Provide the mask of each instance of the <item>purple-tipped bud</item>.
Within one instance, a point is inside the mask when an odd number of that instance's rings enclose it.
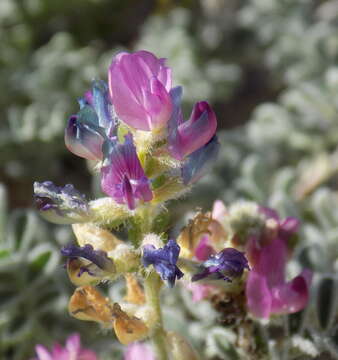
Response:
[[[180,246],[173,240],[169,240],[163,248],[157,249],[152,245],[145,245],[143,249],[143,256],[142,260],[145,267],[153,265],[157,273],[161,276],[162,280],[167,281],[169,286],[172,287],[175,285],[175,280],[180,278],[184,275],[176,265],[178,258],[180,250]]]
[[[219,151],[220,145],[216,136],[214,136],[208,143],[201,148],[189,155],[185,163],[182,168],[182,175],[183,181],[185,185],[191,184],[197,181],[207,173],[211,168],[217,159]]]
[[[207,277],[211,279],[222,279],[230,282],[232,277],[239,277],[242,275],[245,268],[249,270],[248,262],[243,252],[241,252],[233,248],[226,248],[215,255],[211,255],[208,260],[203,263],[201,268],[201,272],[197,273],[192,277],[192,281],[197,281]]]
[[[158,59],[152,53],[145,51],[139,51],[131,54],[124,52],[120,53],[115,56],[109,69],[109,90],[113,105],[117,115],[123,121],[130,126],[136,129],[147,131],[165,126],[171,116],[172,108],[172,102],[169,93],[171,86],[171,69],[165,66],[165,59]]]
[[[53,223],[64,224],[80,223],[88,220],[88,204],[84,195],[79,192],[70,184],[68,184],[63,187],[59,187],[48,181],[41,183],[37,182],[34,183],[34,197],[36,205],[42,216]]]
[[[77,115],[70,116],[70,118],[67,126],[65,130],[65,142],[66,146],[71,152],[80,157],[85,158],[91,160],[101,160],[103,156],[102,151],[102,147],[104,139],[94,126],[89,125],[91,124],[80,122]]]
[[[168,148],[171,155],[176,159],[181,160],[207,144],[215,134],[217,126],[217,121],[215,113],[207,102],[203,101],[196,103],[189,120],[184,122],[182,120],[181,111],[177,110],[178,103],[177,102],[177,98],[175,101],[176,94],[172,92],[173,100],[174,101],[176,110],[173,111],[173,116],[170,121],[169,128]]]
[[[153,197],[148,178],[146,176],[136,152],[136,149],[133,143],[133,139],[131,134],[125,135],[125,142],[122,144],[118,143],[117,140],[113,140],[106,144],[107,146],[107,151],[105,165],[101,170],[101,186],[103,191],[117,202],[121,204],[125,203],[132,211],[136,206],[136,199],[146,201],[150,201]]]
[[[72,115],[65,130],[65,142],[68,149],[78,156],[91,160],[102,160],[103,156],[102,151],[102,146],[105,140],[114,134],[116,126],[113,116],[113,108],[109,98],[108,87],[104,81],[100,80],[95,80],[92,84],[92,89],[86,92],[83,98],[78,99],[80,110],[76,115]]]

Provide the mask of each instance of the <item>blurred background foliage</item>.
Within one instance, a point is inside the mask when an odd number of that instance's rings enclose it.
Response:
[[[143,1],[131,0],[0,0],[0,7],[0,163],[0,322],[0,359],[24,360],[32,356],[35,343],[51,344],[55,339],[62,341],[71,331],[79,331],[85,343],[100,351],[102,359],[118,357],[121,351],[120,345],[111,342],[111,334],[104,334],[94,326],[71,319],[65,310],[72,288],[62,268],[59,247],[73,239],[69,228],[47,224],[31,209],[33,181],[51,180],[60,185],[72,183],[92,199],[98,187],[85,162],[68,152],[63,143],[63,131],[68,116],[77,111],[76,99],[88,88],[93,77],[105,78],[108,65],[114,53],[120,50],[147,49],[166,59],[173,70],[175,83],[184,85],[184,109],[188,115],[194,101],[206,99],[213,104],[219,120],[219,132],[222,148],[215,170],[203,179],[180,206],[180,215],[199,206],[208,209],[216,198],[221,198],[227,203],[244,198],[277,208],[283,216],[294,215],[303,221],[295,259],[290,266],[290,274],[296,273],[300,267],[307,266],[316,271],[311,304],[302,314],[289,317],[289,340],[287,350],[279,348],[272,331],[265,334],[269,345],[269,358],[315,359],[338,359],[337,291],[338,249],[338,64],[338,0],[188,0],[180,1],[158,0]],[[233,331],[217,322],[217,315],[208,303],[191,306],[191,298],[183,289],[178,289],[166,298],[166,318],[171,328],[184,330],[206,359],[254,358],[236,344]],[[109,290],[115,297],[122,296],[117,284]]]

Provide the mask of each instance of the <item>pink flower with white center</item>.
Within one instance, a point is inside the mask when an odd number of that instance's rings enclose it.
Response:
[[[35,348],[37,356],[34,360],[98,360],[97,356],[93,351],[86,349],[81,348],[80,338],[79,334],[74,334],[69,336],[64,347],[57,343],[53,347],[50,353],[47,348],[39,344]]]
[[[256,238],[252,238],[249,242],[247,250],[249,254],[251,269],[248,275],[246,286],[246,290],[247,304],[250,312],[255,316],[261,318],[268,318],[273,314],[284,314],[293,313],[301,310],[307,305],[309,298],[309,292],[312,276],[312,272],[308,270],[304,270],[296,277],[287,283],[285,277],[285,273],[288,256],[288,247],[287,243],[290,236],[296,232],[299,224],[297,219],[290,217],[282,221],[279,219],[277,213],[270,209],[262,208],[262,212],[269,218],[274,220],[279,224],[275,238],[269,240],[267,244],[261,243]]]
[[[129,345],[128,346],[124,354],[124,360],[156,360],[154,354],[151,349],[147,344],[139,343],[133,343]]]
[[[143,50],[133,53],[121,52],[114,57],[108,73],[109,81],[109,89],[112,102],[116,113],[121,120],[133,128],[146,131],[164,127],[170,118],[172,111],[172,102],[169,93],[171,86],[171,69],[165,65],[165,59],[159,59],[151,53]]]

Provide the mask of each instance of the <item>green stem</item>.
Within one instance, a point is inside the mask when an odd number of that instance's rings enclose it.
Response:
[[[154,312],[155,320],[154,330],[151,335],[151,339],[157,356],[156,359],[161,360],[168,360],[168,357],[166,345],[166,338],[165,331],[163,325],[161,310],[160,301],[160,290],[162,282],[158,274],[153,271],[149,275],[144,282],[144,287],[147,305],[151,307]]]

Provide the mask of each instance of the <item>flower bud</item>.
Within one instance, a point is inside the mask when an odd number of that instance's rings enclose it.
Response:
[[[49,221],[58,224],[68,224],[84,222],[88,221],[89,217],[89,211],[88,204],[84,196],[79,192],[70,184],[68,184],[63,187],[58,187],[48,180],[42,183],[36,182],[34,184],[34,199],[40,214]]]

